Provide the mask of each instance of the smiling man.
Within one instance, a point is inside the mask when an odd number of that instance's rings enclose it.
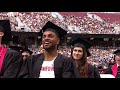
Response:
[[[63,41],[65,36],[67,33],[67,31],[66,31],[49,21],[45,24],[45,25],[40,32],[40,34],[42,37],[42,43],[44,50],[44,52],[40,54],[36,55],[33,55],[27,59],[25,64],[23,66],[19,75],[19,77],[26,78],[56,78],[71,78],[73,75],[73,63],[70,59],[70,58],[67,57],[58,53],[57,51],[58,47],[61,42],[62,41]]]

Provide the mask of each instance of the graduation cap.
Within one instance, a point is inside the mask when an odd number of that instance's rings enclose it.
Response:
[[[30,54],[30,56],[33,52],[27,48],[23,48],[21,52],[21,53],[25,52],[29,52]]]
[[[11,32],[10,21],[8,20],[0,20],[0,31],[4,33],[4,36],[2,38],[2,42],[6,44],[7,42],[8,44],[8,40],[9,42],[12,38]]]
[[[93,45],[88,41],[79,37],[75,37],[73,38],[72,38],[68,44],[73,46],[78,43],[83,44],[86,48],[87,49],[88,49]]]
[[[113,54],[120,55],[120,49],[119,49],[115,51],[114,50]]]
[[[60,39],[61,40],[63,40],[65,35],[67,34],[67,31],[58,26],[50,21],[49,21],[43,26],[42,31],[41,29],[38,35],[38,36],[42,36],[45,31],[51,31],[55,33]]]
[[[23,48],[22,46],[9,46],[10,49],[20,52],[24,49]]]

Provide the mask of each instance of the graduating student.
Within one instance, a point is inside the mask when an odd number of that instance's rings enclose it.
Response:
[[[23,48],[21,52],[22,54],[23,60],[26,60],[28,56],[29,58],[30,54],[31,56],[33,52],[27,48]]]
[[[74,62],[74,63],[76,67],[74,70],[76,78],[100,78],[99,72],[98,71],[96,67],[91,65],[91,64],[87,62],[87,56],[90,56],[90,54],[88,50],[91,46],[92,44],[89,42],[79,37],[75,37],[74,39],[73,37],[69,43],[69,45],[72,45],[73,47],[71,51],[71,57]]]
[[[10,24],[9,20],[0,20],[0,78],[16,78],[19,72],[20,68],[22,64],[22,58],[20,54],[21,53],[16,52],[18,51],[12,50],[10,49],[5,47],[4,44],[8,44],[9,41],[11,37],[11,31]]]
[[[10,48],[11,49],[16,51],[20,53],[22,56],[23,61],[27,59],[26,58],[32,54],[33,52],[28,49],[28,48],[21,46],[9,46]]]
[[[53,23],[49,21],[45,24],[45,25],[40,32],[40,33],[42,37],[42,43],[44,50],[44,52],[40,54],[36,55],[33,55],[28,58],[27,58],[26,62],[23,66],[19,75],[19,78],[71,78],[73,75],[73,63],[70,59],[70,58],[67,57],[58,53],[57,50],[58,47],[61,41],[63,41],[65,36],[67,33],[68,32],[64,30],[58,26]]]
[[[105,74],[111,74],[116,78],[120,78],[120,50],[119,49],[117,50],[112,54],[116,54],[114,55],[114,59],[115,63],[107,68],[105,71]]]

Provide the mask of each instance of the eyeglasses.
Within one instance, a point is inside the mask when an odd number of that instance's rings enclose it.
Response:
[[[22,55],[22,57],[28,57],[28,55]]]

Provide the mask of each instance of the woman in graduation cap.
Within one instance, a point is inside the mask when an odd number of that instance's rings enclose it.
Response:
[[[91,43],[85,40],[80,38],[81,37],[76,37],[72,39],[71,40],[69,44],[73,46],[72,50],[71,51],[71,56],[72,60],[74,60],[75,67],[74,71],[76,79],[77,78],[100,78],[100,76],[98,70],[95,66],[93,66],[89,63],[87,61],[87,56],[91,55],[90,54],[88,50],[91,46]]]
[[[49,21],[45,24],[45,25],[40,32],[40,34],[42,37],[42,46],[43,44],[44,52],[42,53],[37,55],[33,55],[28,58],[27,59],[25,64],[21,70],[20,75],[19,73],[19,78],[71,78],[73,75],[73,63],[70,59],[70,58],[67,57],[61,54],[60,54],[57,52],[58,46],[63,39],[64,41],[64,37],[67,33],[67,31],[66,31]]]
[[[8,44],[9,41],[11,37],[10,32],[11,34],[10,24],[9,20],[0,20],[0,78],[16,78],[19,72],[20,68],[22,64],[22,56],[17,51],[9,49],[9,48],[4,47],[4,44]]]
[[[114,55],[115,53],[114,58],[115,63],[107,68],[105,71],[105,74],[111,74],[116,78],[120,78],[120,50],[119,49],[114,52],[113,53]]]

